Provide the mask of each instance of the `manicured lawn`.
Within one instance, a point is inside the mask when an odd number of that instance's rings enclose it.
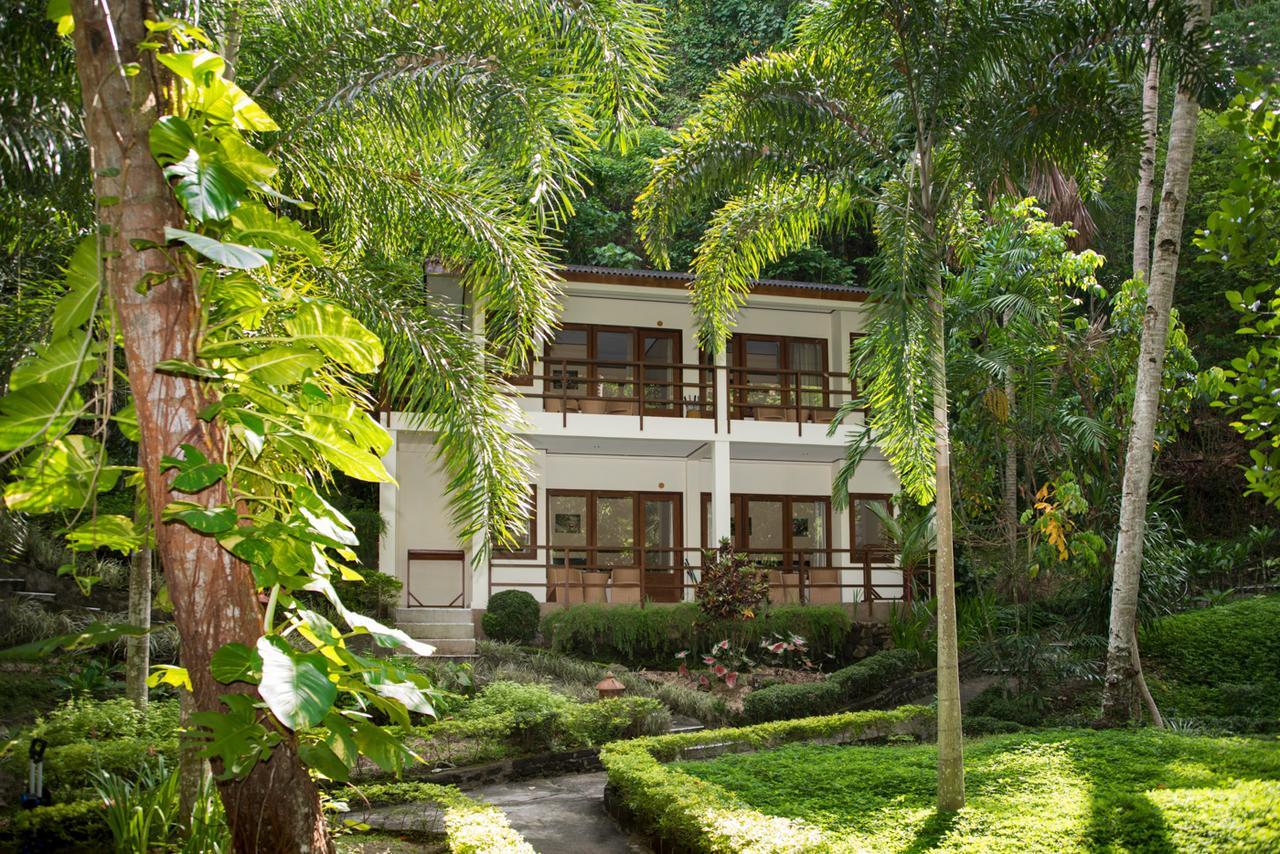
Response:
[[[804,820],[842,838],[842,845],[874,851],[1121,851],[1280,852],[1280,740],[1192,737],[1149,731],[1054,730],[974,740],[966,744],[968,806],[953,817],[941,818],[933,810],[936,751],[932,745],[835,747],[799,745],[675,766],[681,770],[726,788],[763,814]]]

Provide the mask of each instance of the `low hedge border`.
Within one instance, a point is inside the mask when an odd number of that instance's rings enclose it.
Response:
[[[505,815],[497,807],[474,800],[452,786],[413,782],[409,783],[377,784],[362,787],[359,792],[370,805],[398,804],[425,801],[435,803],[442,808],[447,850],[455,854],[536,854],[535,850],[509,823]]]
[[[806,851],[842,851],[842,842],[803,822],[766,815],[750,807],[723,788],[662,764],[679,759],[700,759],[728,752],[745,752],[775,747],[794,742],[841,744],[907,734],[931,738],[935,724],[935,711],[929,707],[906,706],[890,711],[865,711],[731,728],[635,739],[606,745],[600,755],[609,780],[605,798],[615,813],[622,813],[653,833],[665,845],[680,851],[733,852],[748,850],[760,854]]]
[[[912,675],[919,663],[916,653],[909,650],[897,649],[883,651],[831,674],[823,682],[775,685],[749,693],[744,700],[743,714],[746,720],[757,723],[829,713],[870,698],[886,689],[893,683]]]

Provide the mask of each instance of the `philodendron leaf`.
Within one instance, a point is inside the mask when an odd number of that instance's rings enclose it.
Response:
[[[224,161],[225,153],[215,140],[198,136],[186,120],[178,116],[165,116],[152,125],[149,138],[152,154],[164,169],[165,176],[174,180],[174,193],[188,213],[198,221],[226,220],[239,205],[247,190],[246,183],[232,171]]]
[[[115,413],[112,418],[123,436],[131,441],[138,442],[141,436],[137,418],[136,403],[131,400],[125,407]]]
[[[9,509],[33,513],[42,513],[59,508],[75,509],[87,505],[93,491],[112,490],[118,481],[121,469],[113,466],[99,466],[103,446],[90,437],[73,433],[33,451],[16,471],[17,478],[5,486],[5,502]]]
[[[93,237],[87,237],[79,243],[73,252],[66,271],[67,293],[63,295],[55,306],[51,321],[51,338],[55,340],[70,336],[73,330],[81,327],[90,319],[102,285],[97,239]]]
[[[89,379],[96,365],[96,357],[103,349],[95,341],[87,345],[82,335],[57,339],[38,349],[36,353],[24,359],[13,368],[9,380],[9,388],[13,390],[40,383],[47,383],[57,388],[81,385]]]
[[[275,716],[288,727],[295,730],[318,724],[329,711],[337,697],[337,685],[328,678],[328,661],[321,655],[300,653],[278,636],[266,636],[258,639],[257,650],[262,659],[262,678],[258,690]]]
[[[274,253],[268,249],[223,242],[207,236],[181,229],[165,227],[165,238],[169,241],[179,240],[205,257],[219,264],[236,269],[253,269],[268,265]]]
[[[137,531],[131,519],[125,516],[112,514],[99,516],[79,525],[66,534],[66,540],[73,551],[91,551],[101,548],[106,548],[128,554],[140,548],[144,541],[144,535]]]
[[[214,678],[221,683],[228,684],[235,682],[244,682],[256,685],[261,679],[263,663],[259,653],[243,644],[233,642],[224,645],[217,650],[211,658],[210,671]]]
[[[222,479],[228,472],[227,465],[210,462],[207,457],[192,445],[184,443],[181,447],[184,457],[180,459],[167,455],[161,458],[162,470],[166,471],[176,467],[180,473],[173,479],[172,488],[178,491],[191,494],[198,493]]]
[[[360,373],[372,373],[383,360],[383,348],[380,340],[340,306],[327,302],[314,301],[301,303],[294,316],[285,320],[285,328],[296,341],[315,347],[331,358]]]
[[[0,399],[0,451],[14,450],[38,440],[53,441],[67,432],[85,405],[78,393],[46,383],[39,383],[12,391]]]
[[[235,510],[228,506],[205,507],[193,502],[180,501],[171,503],[163,509],[163,520],[167,522],[172,521],[180,521],[199,532],[209,534],[219,534],[231,530],[236,524],[238,518]]]
[[[47,638],[0,651],[0,659],[27,659],[43,657],[54,651],[61,649],[72,651],[94,647],[127,636],[145,636],[151,630],[127,624],[105,624],[98,621],[87,626],[80,632]]]
[[[239,366],[259,381],[274,386],[286,386],[298,383],[310,372],[316,371],[323,366],[324,358],[322,354],[309,348],[273,347],[260,353],[238,359]]]
[[[273,749],[281,740],[280,734],[267,729],[259,720],[259,711],[253,698],[240,694],[227,694],[220,697],[229,712],[199,712],[192,714],[191,721],[197,728],[191,736],[202,745],[201,756],[221,759],[224,767],[222,778],[241,777],[249,773],[258,762],[268,759]]]
[[[349,778],[349,770],[347,766],[328,745],[321,743],[299,744],[299,756],[307,766],[332,780],[342,782]]]

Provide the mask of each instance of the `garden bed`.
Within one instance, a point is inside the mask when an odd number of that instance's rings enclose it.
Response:
[[[798,744],[749,755],[727,755],[710,761],[684,762],[660,769],[667,776],[696,781],[702,801],[717,804],[721,813],[694,837],[681,839],[693,850],[730,850],[757,836],[737,836],[729,843],[722,829],[733,824],[769,831],[754,851],[784,851],[803,840],[824,851],[919,851],[942,850],[1045,852],[1117,850],[1170,851],[1280,851],[1280,743],[1273,741],[1193,737],[1157,731],[1053,730],[970,741],[966,746],[967,806],[953,817],[940,818],[935,811],[936,749],[930,745],[832,747]]]

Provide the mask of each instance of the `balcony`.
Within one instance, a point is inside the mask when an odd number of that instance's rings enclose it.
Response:
[[[828,424],[842,404],[854,397],[847,375],[819,370],[717,366],[701,363],[670,363],[576,358],[540,361],[539,371],[513,392],[526,401],[537,401],[529,410],[560,414],[561,425],[567,427],[572,415],[609,415],[637,417],[642,431],[648,418],[702,419],[712,422],[713,432],[732,432],[732,421],[795,423],[801,436],[804,424]],[[729,398],[721,416],[716,405],[720,388]]]
[[[692,601],[707,555],[701,548],[627,549],[586,546],[578,547],[537,547],[533,557],[490,559],[488,578],[490,595],[505,589],[520,589],[553,606],[567,607],[579,603],[648,605]],[[755,549],[734,549],[755,559],[769,574],[769,600],[776,604],[856,604],[871,607],[878,603],[908,603],[933,595],[933,567],[903,571],[897,564],[897,551],[888,548],[828,549],[790,553],[785,564],[778,553]]]

